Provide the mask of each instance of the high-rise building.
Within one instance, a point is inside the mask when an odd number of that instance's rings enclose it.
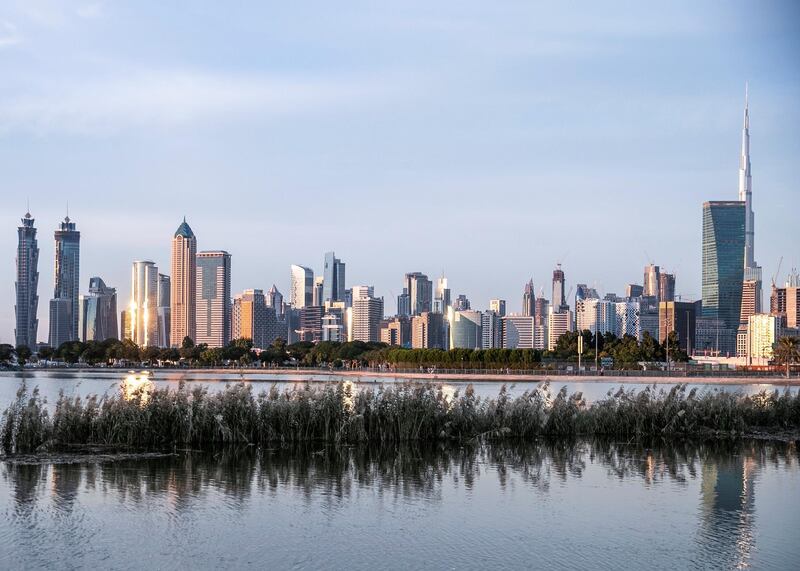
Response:
[[[499,315],[499,317],[504,317],[506,314],[506,301],[502,299],[491,299],[489,305],[489,309]],[[527,316],[533,316],[533,312],[531,314]]]
[[[660,283],[660,267],[650,263],[644,269],[643,296],[654,297],[658,300]]]
[[[443,275],[437,279],[432,311],[436,313],[440,313],[447,314],[450,307],[452,307],[451,296],[451,291],[448,286],[448,279]]]
[[[675,275],[667,273],[659,273],[659,281],[658,300],[661,302],[670,302],[675,300]]]
[[[158,269],[153,261],[134,261],[132,266],[131,299],[127,311],[126,319],[129,325],[128,333],[122,333],[125,337],[141,347],[159,345],[158,315],[159,277]]]
[[[736,351],[737,332],[740,321],[745,245],[745,203],[738,201],[713,201],[704,203],[703,210],[702,294],[703,317],[720,320],[718,333],[719,345],[713,349],[722,354],[734,355]]]
[[[540,290],[540,295],[535,300],[535,307],[534,324],[535,330],[534,349],[545,350],[548,346],[548,318],[550,306],[549,300],[545,299]]]
[[[590,330],[593,334],[598,332],[602,334],[609,333],[616,333],[617,323],[616,307],[614,303],[607,301],[594,298],[576,300],[576,307],[575,311],[577,331]]]
[[[779,320],[776,316],[767,314],[755,314],[748,317],[747,340],[747,348],[746,355],[748,364],[757,365],[768,365],[774,356],[773,347],[781,335],[782,329]]]
[[[535,315],[535,297],[534,284],[532,278],[526,284],[524,290],[522,302],[522,315],[524,316],[531,317]],[[505,315],[504,311],[503,315]]]
[[[533,349],[535,333],[534,324],[534,317],[528,316],[511,315],[502,318],[503,327],[503,348],[508,349]]]
[[[241,293],[234,296],[231,315],[231,336],[233,340],[243,338],[252,340],[254,348],[264,349],[270,346],[279,335],[285,339],[285,332],[282,336],[277,328],[277,322],[274,308],[268,306],[263,291],[259,289],[246,289]]]
[[[291,272],[290,304],[296,309],[301,309],[313,305],[313,296],[314,278],[313,271],[309,268],[298,265],[291,265]]]
[[[616,316],[616,326],[615,335],[620,338],[626,335],[633,337],[640,341],[642,334],[641,323],[640,319],[641,305],[638,297],[634,297],[614,304]]]
[[[324,280],[323,276],[316,276],[314,279],[312,293],[312,305],[317,306],[324,306]]]
[[[552,287],[552,298],[551,307],[553,311],[558,312],[564,310],[568,310],[568,306],[565,294],[565,275],[559,263],[553,272]]]
[[[696,341],[695,337],[697,312],[699,304],[695,302],[669,301],[660,301],[659,306],[659,342],[663,344],[670,332],[675,332],[678,337],[679,347],[690,355],[696,346]]]
[[[327,301],[345,301],[345,263],[335,257],[335,252],[327,252],[324,257],[323,277],[322,281],[323,285],[323,289],[320,303],[314,305],[323,305]]]
[[[309,305],[300,309],[299,322],[300,327],[297,331],[299,341],[318,342],[322,340],[322,319],[325,312],[323,306],[317,306]]]
[[[502,320],[505,315],[501,315],[495,310],[491,309],[482,313],[481,320],[481,333],[482,337],[481,344],[481,349],[487,349],[502,348],[503,344],[503,322]]]
[[[180,347],[186,337],[196,341],[196,326],[197,262],[197,240],[192,230],[184,218],[174,235],[172,242],[171,273],[171,281],[170,342],[173,347]]]
[[[418,315],[432,311],[432,306],[433,290],[432,283],[425,274],[418,272],[413,272],[405,275],[405,291],[408,291],[410,303],[410,315]]]
[[[101,341],[118,338],[117,309],[117,302],[116,289],[107,286],[100,277],[91,277],[89,285],[89,295],[80,296],[79,307],[79,332],[80,340],[84,342],[91,341]]]
[[[196,332],[196,344],[206,344],[210,347],[223,347],[231,341],[231,255],[225,251],[205,251],[197,253]]]
[[[381,326],[381,342],[385,343],[392,346],[410,347],[411,343],[411,320],[406,317],[395,317],[397,318],[382,321]]]
[[[628,299],[633,299],[637,298],[642,297],[644,290],[643,286],[638,284],[627,284],[626,289],[625,297]]]
[[[443,314],[437,314],[430,312],[424,312],[419,315],[414,316],[411,320],[411,348],[445,349],[447,345],[446,332]]]
[[[403,292],[397,297],[397,315],[406,317],[411,316],[411,304],[410,295],[407,288],[403,288]]]
[[[463,294],[459,294],[453,304],[454,310],[459,311],[466,311],[471,309],[471,305],[469,299]]]
[[[342,321],[342,316],[339,314],[327,313],[323,315],[322,322],[322,342],[344,342],[346,339],[345,326]]]
[[[353,288],[352,323],[352,334],[350,340],[353,341],[376,342],[380,341],[380,328],[383,317],[384,304],[383,299],[374,297],[372,293],[373,289],[372,286],[358,286]]]
[[[163,274],[158,274],[157,314],[157,343],[159,347],[170,347],[171,309],[171,281],[170,276]]]
[[[37,231],[34,225],[34,220],[28,211],[21,220],[22,225],[18,227],[18,244],[16,264],[16,294],[15,315],[16,319],[15,336],[15,344],[26,346],[32,349],[36,347],[37,343],[38,320],[37,316],[38,306],[38,264],[39,250],[36,235]]]
[[[589,286],[585,284],[577,284],[576,289],[576,300],[591,299],[599,299],[599,295],[596,289]]]
[[[572,311],[554,311],[552,305],[548,314],[548,350],[553,351],[556,347],[559,338],[568,331],[572,331],[573,325]]]
[[[50,304],[50,328],[49,343],[51,347],[58,348],[63,342],[78,340],[79,323],[79,282],[80,260],[80,232],[76,230],[76,224],[67,216],[55,232],[55,283],[53,299]]]
[[[454,310],[449,313],[449,325],[450,341],[449,345],[451,348],[480,349],[483,343],[482,330],[482,313],[479,311],[467,310]]]
[[[284,311],[283,295],[278,290],[274,283],[265,296],[266,306],[274,309],[277,319],[282,319]]]

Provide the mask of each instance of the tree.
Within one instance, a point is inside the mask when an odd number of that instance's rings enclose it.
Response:
[[[33,353],[27,345],[18,345],[15,350],[17,357],[18,362],[20,366],[24,366],[30,358]]]
[[[786,365],[786,376],[789,377],[790,371],[790,365],[794,363],[800,362],[800,339],[793,337],[782,337],[773,345],[774,358],[777,363]]]
[[[38,350],[37,355],[40,359],[48,360],[51,359],[54,354],[53,348],[49,346],[43,346]]]
[[[9,344],[0,344],[0,364],[9,364],[13,358],[14,350],[13,346]]]

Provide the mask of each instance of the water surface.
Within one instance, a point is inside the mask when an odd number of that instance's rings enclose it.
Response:
[[[272,568],[440,569],[533,568],[724,568],[791,569],[800,561],[800,472],[795,445],[746,441],[740,443],[649,445],[578,440],[574,442],[489,445],[460,447],[336,448],[320,446],[265,450],[249,448],[215,454],[185,453],[164,459],[24,465],[0,461],[0,568]]]

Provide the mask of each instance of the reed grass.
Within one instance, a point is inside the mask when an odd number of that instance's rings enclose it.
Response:
[[[687,391],[686,385],[677,385],[668,390],[652,386],[639,391],[620,389],[589,405],[580,392],[569,394],[565,387],[555,393],[547,383],[513,398],[504,385],[496,398],[478,398],[470,385],[463,394],[449,394],[442,385],[413,383],[358,390],[349,382],[318,388],[304,386],[255,394],[248,383],[230,384],[221,392],[209,393],[205,387],[180,384],[177,389],[157,388],[126,398],[120,395],[69,397],[61,393],[51,414],[36,388],[21,387],[14,402],[4,411],[0,425],[0,451],[11,454],[76,445],[91,445],[156,449],[207,449],[230,444],[294,443],[316,441],[335,443],[384,443],[486,439],[531,439],[554,436],[605,436],[626,438],[662,436],[739,436],[758,431],[800,431],[800,393],[772,391],[750,395],[718,391]]]

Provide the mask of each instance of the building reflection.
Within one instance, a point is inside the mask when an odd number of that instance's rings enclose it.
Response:
[[[758,451],[755,447],[745,447],[739,451],[706,459],[702,466],[701,495],[701,511],[702,515],[698,537],[698,546],[701,551],[711,553],[718,562],[721,568],[746,568],[754,548],[755,478],[759,463],[756,455]]]

